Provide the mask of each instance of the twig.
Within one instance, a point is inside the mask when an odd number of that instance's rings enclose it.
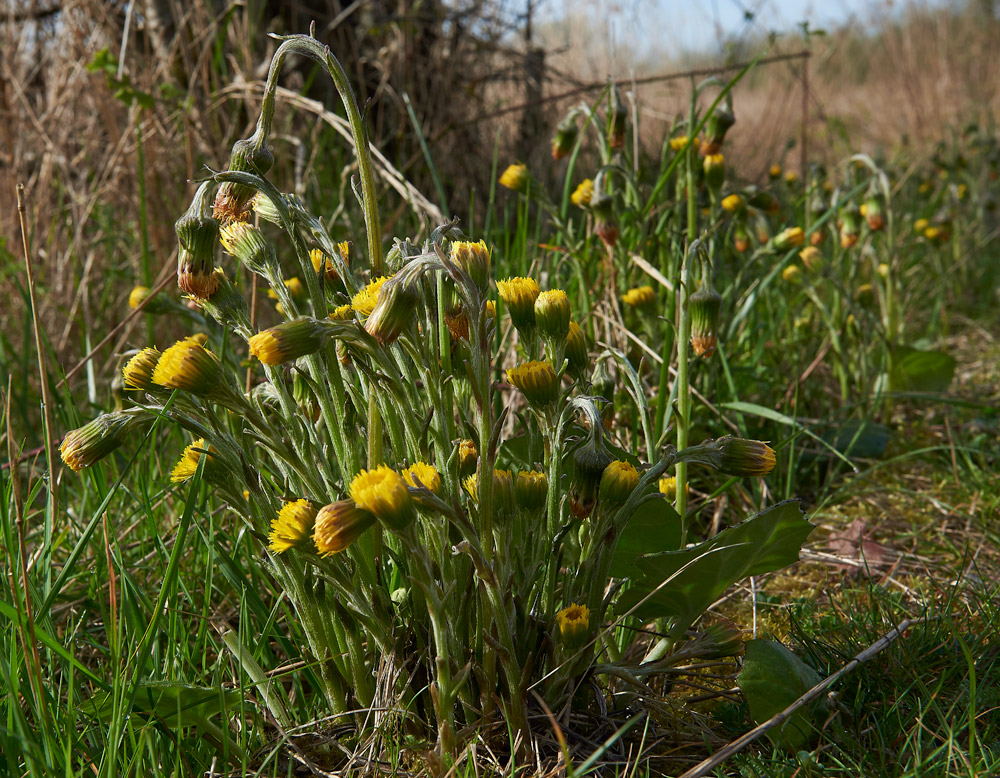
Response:
[[[713,755],[681,775],[680,778],[700,778],[732,756],[766,732],[784,723],[791,715],[817,698],[829,687],[839,679],[879,653],[891,644],[913,623],[914,619],[906,619],[869,647],[856,655],[852,661],[810,689],[785,709],[723,748]]]

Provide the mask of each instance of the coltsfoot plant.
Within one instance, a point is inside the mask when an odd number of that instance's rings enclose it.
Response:
[[[75,470],[92,465],[158,417],[180,425],[195,438],[172,473],[173,480],[201,479],[244,520],[270,573],[296,608],[325,710],[362,730],[372,725],[368,710],[392,700],[398,734],[433,742],[447,764],[476,736],[528,741],[529,712],[541,698],[558,716],[596,701],[576,695],[584,678],[593,678],[600,696],[625,689],[628,704],[641,705],[651,676],[697,657],[740,651],[739,635],[688,640],[688,629],[719,593],[737,579],[788,565],[811,528],[795,503],[782,503],[698,546],[683,548],[680,519],[657,485],[678,462],[709,467],[732,477],[763,477],[775,465],[775,452],[763,442],[723,438],[678,450],[645,436],[644,457],[616,448],[606,434],[584,331],[564,290],[542,290],[534,278],[493,279],[496,258],[487,244],[467,238],[452,224],[441,225],[422,246],[398,239],[384,252],[365,130],[350,87],[337,60],[310,35],[283,38],[272,63],[256,133],[234,145],[229,168],[200,186],[188,211],[177,221],[179,286],[220,326],[208,340],[187,337],[162,351],[144,348],[123,367],[131,408],[100,417],[65,438],[62,458]],[[265,177],[273,160],[267,144],[278,72],[290,52],[314,57],[326,67],[343,98],[354,131],[367,229],[366,252],[338,244],[300,198],[283,194]],[[253,273],[264,279],[286,320],[259,332],[251,324],[245,293],[233,280]],[[663,636],[644,664],[626,649],[638,625],[655,618]],[[507,365],[499,334],[506,314],[519,338],[519,358]],[[249,392],[234,367],[249,356],[253,361]],[[635,395],[643,430],[651,429],[645,397]]]

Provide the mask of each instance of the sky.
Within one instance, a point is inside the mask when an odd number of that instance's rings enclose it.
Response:
[[[605,27],[609,43],[625,67],[641,62],[670,60],[678,52],[724,53],[721,41],[743,38],[750,33],[765,34],[772,32],[798,34],[802,21],[808,21],[811,28],[835,28],[853,19],[864,21],[874,12],[884,16],[913,5],[939,5],[947,0],[540,0],[541,15],[555,17],[568,13],[587,11],[597,25]]]

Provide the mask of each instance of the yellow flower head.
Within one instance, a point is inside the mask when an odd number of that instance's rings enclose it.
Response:
[[[315,508],[308,500],[300,499],[285,504],[271,524],[271,530],[269,536],[269,548],[276,553],[283,553],[288,550],[299,545],[309,537],[312,531],[317,512]]]
[[[306,317],[302,317],[280,324],[251,336],[248,342],[250,353],[266,365],[277,365],[292,361],[306,355],[315,353],[326,343],[333,325]]]
[[[589,206],[594,192],[594,184],[593,180],[588,178],[581,182],[575,189],[571,195],[570,199],[573,204],[581,208],[585,208]]]
[[[602,504],[611,508],[617,508],[624,504],[638,484],[640,477],[636,468],[628,461],[617,460],[610,463],[605,469],[601,477],[599,489],[599,499]]]
[[[919,234],[923,234],[926,229],[930,226],[929,220],[925,218],[919,218],[914,223],[914,231]]]
[[[525,164],[510,164],[502,174],[499,180],[500,185],[512,191],[522,192],[527,189],[530,179],[530,174]]]
[[[354,309],[349,303],[338,307],[332,312],[329,315],[329,319],[337,321],[344,321],[354,319]]]
[[[772,179],[776,179],[780,177],[782,173],[782,169],[780,165],[774,163],[769,169],[769,177]]]
[[[688,142],[688,135],[682,135],[680,136],[676,136],[670,139],[669,142],[670,149],[675,152],[678,152],[684,149]],[[692,145],[697,152],[700,146],[700,139],[696,137]]]
[[[374,515],[393,529],[402,529],[415,517],[411,498],[404,479],[396,472],[386,465],[381,465],[371,470],[362,470],[352,481],[349,491],[351,497],[358,506]]]
[[[351,305],[355,311],[366,319],[373,312],[378,301],[380,291],[389,277],[383,276],[372,281],[361,290],[353,296]]]
[[[677,491],[677,478],[674,476],[664,476],[659,479],[658,486],[659,492],[665,495],[668,500],[672,500],[676,497]]]
[[[795,247],[803,246],[805,239],[805,234],[801,227],[788,227],[778,234],[774,239],[774,245],[777,250],[782,251]]]
[[[511,470],[499,469],[494,469],[493,483],[495,506],[500,513],[512,507],[514,488]],[[472,474],[463,481],[464,488],[474,501],[478,502],[478,474]]]
[[[793,263],[784,268],[781,275],[782,275],[783,280],[789,283],[800,283],[802,276],[801,268],[797,265]]]
[[[331,258],[326,255],[321,249],[317,248],[311,250],[309,256],[314,270],[317,275],[322,272],[328,282],[335,282],[339,280],[339,275],[336,267]]]
[[[588,349],[586,339],[582,329],[577,322],[571,320],[565,342],[565,356],[568,361],[568,368],[571,373],[578,374],[589,366]]]
[[[517,506],[523,510],[530,511],[536,511],[544,506],[547,498],[548,484],[547,476],[544,472],[531,470],[533,471],[521,471],[516,475],[514,483],[514,493]]]
[[[196,474],[201,454],[206,453],[206,473],[214,458],[212,454],[215,450],[210,446],[206,447],[204,438],[200,438],[186,447],[180,459],[173,468],[170,478],[172,482],[180,482],[188,480]]]
[[[585,642],[589,632],[590,624],[590,612],[586,605],[574,604],[556,613],[556,621],[559,638],[568,648],[577,648]]]
[[[824,262],[820,250],[814,246],[811,245],[804,248],[799,252],[799,256],[807,270],[811,272],[818,272],[823,268]]]
[[[164,352],[158,361],[152,375],[152,383],[171,389],[183,390],[199,396],[207,396],[217,387],[222,379],[222,367],[219,358],[192,339],[184,339],[176,343]]]
[[[530,361],[507,370],[507,377],[509,382],[523,393],[529,404],[541,407],[551,404],[558,398],[559,390],[559,380],[551,364],[546,361]]]
[[[642,308],[649,306],[655,302],[655,292],[651,285],[644,285],[639,287],[630,289],[626,292],[622,299],[625,304],[631,307]]]
[[[540,287],[534,279],[527,277],[515,277],[497,282],[498,294],[505,304],[516,328],[521,331],[527,331],[534,327],[535,321],[534,304],[540,293]]]
[[[568,296],[564,290],[558,288],[539,293],[534,303],[534,311],[535,323],[543,336],[560,341],[565,340],[568,334],[571,317],[571,310]]]
[[[763,477],[770,473],[776,464],[776,452],[764,442],[760,441],[738,438],[726,437],[719,440],[719,454],[716,466],[719,471],[726,475],[741,477]]]
[[[479,290],[483,292],[487,291],[490,275],[491,253],[484,240],[476,242],[466,241],[456,241],[451,244],[450,253],[450,260],[464,270],[471,278]]]
[[[745,200],[741,195],[734,193],[723,198],[721,202],[722,208],[729,213],[734,213],[741,212],[745,207]]]
[[[487,318],[495,320],[496,316],[496,306],[495,301],[491,300],[487,300],[485,304],[485,311]]]
[[[342,241],[337,244],[338,249],[345,264],[349,264],[350,256],[350,241]]]
[[[402,476],[408,485],[414,488],[418,488],[421,486],[436,494],[440,490],[441,480],[440,475],[436,468],[419,460],[414,465],[402,471]]]
[[[376,522],[375,516],[357,506],[353,500],[342,500],[325,506],[316,514],[313,533],[313,539],[320,556],[327,556],[344,551],[371,526]]]
[[[140,306],[150,295],[150,288],[143,286],[135,286],[130,293],[128,302],[130,308],[134,309]]]
[[[147,347],[131,358],[125,365],[122,371],[125,390],[148,390],[153,386],[152,377],[157,363],[162,355],[156,348]]]
[[[460,474],[466,474],[475,470],[477,466],[478,454],[475,443],[469,439],[463,439],[459,441],[457,448],[458,456],[458,466]]]
[[[793,171],[787,171],[784,176],[785,182],[789,185],[795,185],[798,181],[798,175]]]

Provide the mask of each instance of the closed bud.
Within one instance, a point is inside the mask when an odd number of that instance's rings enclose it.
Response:
[[[266,365],[272,366],[282,364],[319,351],[333,334],[335,325],[327,321],[321,321],[306,317],[300,317],[280,324],[256,334],[249,339],[250,353]]]
[[[544,472],[531,470],[533,471],[520,471],[515,478],[514,485],[514,497],[518,508],[527,512],[537,512],[546,505],[548,486],[548,479]]]
[[[781,177],[782,173],[782,167],[778,164],[773,164],[769,169],[768,174],[771,179],[775,180]]]
[[[742,253],[747,251],[750,247],[750,236],[745,226],[741,224],[734,229],[733,234],[734,247],[736,251]]]
[[[415,517],[413,504],[406,483],[400,475],[386,465],[381,465],[371,470],[363,470],[353,479],[349,489],[350,495],[358,507],[373,514],[384,524],[392,530],[403,530]]]
[[[573,109],[557,126],[551,142],[551,152],[553,159],[559,160],[569,155],[579,135],[579,129],[576,120],[577,110]]]
[[[457,448],[458,468],[460,476],[466,476],[474,472],[477,467],[478,453],[475,443],[469,439],[463,439],[459,441]]]
[[[316,515],[312,537],[319,554],[324,557],[344,551],[367,530],[376,523],[376,517],[370,512],[358,507],[354,500],[348,499],[329,504],[320,509]]]
[[[574,470],[571,483],[569,504],[572,512],[578,519],[584,519],[591,514],[595,505],[601,480],[605,469],[614,460],[601,441],[599,429],[592,429],[590,438],[574,452]]]
[[[614,211],[614,200],[612,196],[605,194],[599,196],[595,195],[590,202],[595,217],[594,228],[595,232],[609,250],[615,248],[619,235],[619,230]]]
[[[688,304],[691,320],[691,334],[690,343],[695,354],[700,357],[710,357],[714,353],[718,340],[718,325],[722,302],[722,297],[709,284],[695,291],[689,298]]]
[[[717,469],[725,475],[740,477],[764,477],[772,471],[776,463],[775,451],[763,442],[726,436],[715,441],[716,454],[713,458]]]
[[[552,404],[558,399],[560,386],[558,377],[550,363],[543,361],[530,361],[507,370],[508,381],[523,393],[530,406],[544,408]]]
[[[783,269],[781,274],[783,280],[789,283],[796,284],[800,283],[802,279],[802,274],[801,269],[796,263],[791,263]]]
[[[402,275],[396,275],[382,286],[375,306],[364,325],[365,330],[383,345],[388,345],[394,342],[408,325],[414,320],[414,314],[421,299],[419,284],[410,281]]]
[[[799,256],[807,270],[814,273],[820,272],[823,268],[825,264],[821,253],[815,246],[810,245],[804,248],[799,252]]]
[[[599,488],[599,496],[600,504],[609,510],[615,510],[624,504],[637,486],[640,479],[637,469],[630,462],[619,460],[614,460],[606,467],[601,477]]]
[[[540,289],[534,278],[516,277],[497,282],[498,294],[505,304],[513,324],[522,335],[528,334],[535,328],[535,316],[534,303],[540,293]]]
[[[863,214],[869,229],[874,232],[884,230],[885,222],[884,211],[881,199],[875,196],[867,198],[863,206],[864,210]]]
[[[704,154],[714,153],[720,148],[728,131],[735,123],[735,116],[729,106],[719,105],[712,113],[707,120],[705,133],[709,146],[713,148]]]
[[[580,326],[575,321],[571,321],[565,343],[565,356],[568,361],[568,370],[578,377],[583,374],[589,364],[589,355],[585,336]]]
[[[560,289],[553,289],[539,294],[534,303],[534,312],[536,325],[543,336],[556,341],[563,341],[568,334],[571,317],[570,304],[566,292]]]
[[[560,642],[569,649],[576,649],[585,644],[590,633],[590,612],[586,605],[574,604],[556,613],[556,630]]]
[[[207,298],[200,300],[202,309],[210,315],[220,324],[224,326],[245,330],[249,329],[249,310],[246,300],[221,268],[216,268],[214,272],[217,278],[216,290]]]
[[[705,156],[703,164],[706,184],[713,197],[718,196],[724,183],[726,170],[724,156],[720,153],[714,153]]]
[[[839,238],[842,247],[846,249],[852,247],[857,243],[860,233],[860,211],[853,205],[842,208],[839,214],[838,227]]]
[[[143,286],[135,286],[130,293],[128,302],[131,309],[143,307],[143,311],[152,314],[160,314],[168,312],[171,308],[170,301],[160,293],[152,294],[150,288]]]
[[[161,352],[155,348],[147,347],[132,357],[122,369],[123,383],[125,390],[146,391],[154,388],[152,377],[157,363],[161,356]]]
[[[491,253],[485,242],[481,240],[477,242],[465,241],[457,241],[451,244],[450,260],[461,268],[469,275],[481,294],[485,294],[489,287],[491,259]]]
[[[774,237],[773,242],[774,248],[779,251],[783,251],[803,245],[805,241],[805,234],[801,227],[788,227]]]
[[[722,199],[721,204],[722,208],[729,213],[742,213],[746,207],[746,202],[742,196],[734,193],[726,196]]]
[[[133,411],[118,411],[110,413],[103,414],[82,427],[68,433],[60,446],[60,454],[63,461],[75,472],[92,465],[105,457],[121,446],[132,431],[145,421],[145,417],[138,415]]]
[[[616,83],[612,82],[610,86],[608,120],[608,142],[610,149],[624,148],[627,111]]]
[[[307,500],[301,499],[287,502],[272,521],[269,537],[269,549],[276,553],[283,553],[293,548],[300,547],[306,544],[312,532],[317,512],[316,508]]]
[[[277,275],[278,269],[277,257],[273,246],[267,242],[259,228],[244,222],[237,221],[225,225],[220,232],[221,242],[226,250],[254,273],[269,276]]]

